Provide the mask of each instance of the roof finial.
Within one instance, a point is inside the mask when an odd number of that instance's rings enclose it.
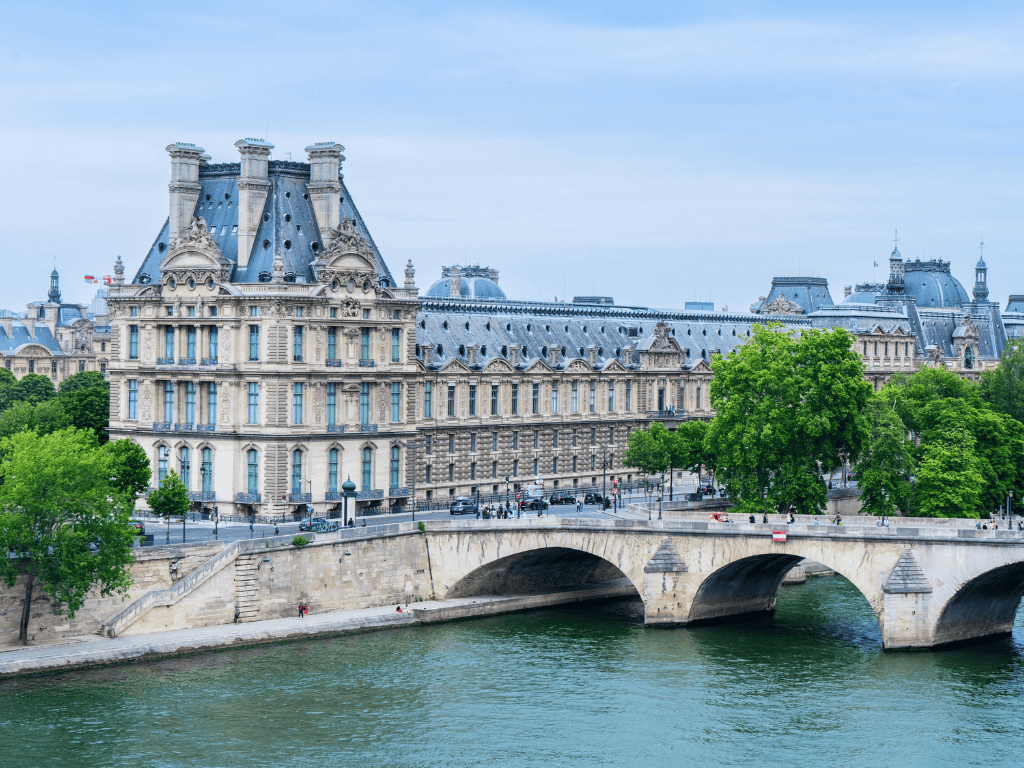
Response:
[[[983,258],[983,252],[984,244],[983,235],[982,237],[979,246],[979,255],[982,260]]]
[[[898,224],[894,226],[894,250],[898,250]]]

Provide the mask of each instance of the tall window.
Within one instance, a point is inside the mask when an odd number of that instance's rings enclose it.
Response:
[[[175,332],[173,326],[167,326],[165,330],[165,358],[171,358],[175,357]]]
[[[179,454],[180,474],[181,480],[186,489],[190,488],[190,449],[187,447],[182,447]]]
[[[196,382],[186,382],[185,417],[185,423],[191,425],[195,425],[196,391]]]
[[[470,452],[474,454],[477,450],[477,437],[476,433],[470,433]]]
[[[534,415],[539,414],[539,406],[540,384],[536,381],[532,386],[532,412]]]
[[[476,416],[476,407],[477,385],[473,384],[469,384],[469,416]]]
[[[201,472],[202,492],[207,493],[212,492],[212,449],[208,447],[202,449],[201,456]]]
[[[392,329],[391,338],[391,362],[400,362],[400,344],[401,330],[396,328],[397,329]]]
[[[519,459],[514,459],[512,463],[512,476],[514,477],[518,476]]]
[[[700,383],[696,387],[696,409],[702,409],[701,401],[701,397],[702,393]]]
[[[614,402],[615,388],[615,381],[608,381],[608,412],[613,414],[615,406]]]
[[[423,414],[424,418],[432,418],[432,382],[426,381],[428,382],[424,382],[424,410]]]
[[[593,428],[589,431],[591,431],[590,439],[590,443],[592,446],[597,444],[596,443],[596,428]]]
[[[533,473],[535,476],[539,474],[539,460],[535,458],[533,460]]]
[[[293,424],[302,424],[303,416],[303,384],[299,383],[293,383]]]
[[[513,383],[511,386],[511,411],[512,415],[518,415],[518,395],[519,387],[518,383]]]
[[[554,416],[558,414],[558,387],[557,383],[552,383],[551,408],[551,412]]]
[[[390,451],[390,488],[398,488],[400,484],[399,481],[399,449],[397,446],[393,446]]]
[[[591,379],[589,387],[589,412],[594,413],[596,410],[596,381]]]
[[[258,361],[259,357],[259,325],[249,325],[249,361]]]
[[[431,455],[433,439],[431,435],[424,435],[424,445],[425,455]]]
[[[129,325],[129,359],[138,359],[139,334],[138,325]]]
[[[291,494],[302,494],[302,452],[299,450],[294,450],[292,454],[292,465],[291,488]]]
[[[337,327],[332,327],[328,329],[327,340],[327,360],[337,360]]]
[[[492,461],[491,466],[491,478],[496,479],[498,475],[497,476],[498,468],[498,461]]]
[[[391,422],[396,423],[401,421],[401,410],[400,406],[401,396],[401,384],[397,382],[393,382],[391,385]]]
[[[430,484],[431,480],[431,466],[426,464],[425,469],[425,482]]]
[[[498,432],[492,432],[492,452],[498,452]]]
[[[335,448],[331,448],[328,453],[328,492],[337,492],[338,488],[338,467],[339,451]]]
[[[208,385],[207,424],[212,425],[216,425],[217,415],[217,383],[211,383]]]
[[[553,457],[552,462],[552,473],[557,475],[558,471],[558,457]]]
[[[552,433],[552,448],[558,448],[558,431],[556,428]]]
[[[334,383],[328,383],[326,386],[326,424],[332,426],[336,425],[337,405],[337,385]]]
[[[174,383],[170,381],[164,381],[164,423],[171,423],[174,419]]]
[[[615,427],[609,427],[608,437],[608,441],[609,445],[613,444],[615,440]]]
[[[539,448],[539,430],[533,430],[533,449],[536,450]]]
[[[167,476],[168,472],[169,450],[167,446],[161,445],[158,449],[158,482],[162,482]]]
[[[258,452],[254,449],[250,449],[247,454],[247,494],[258,494]]]
[[[293,362],[301,362],[303,358],[303,326],[296,326],[293,330]]]
[[[476,469],[477,465],[476,462],[471,462],[470,467],[470,480],[476,480]]]
[[[215,361],[218,359],[218,346],[219,332],[217,326],[210,326],[208,334],[208,359]]]
[[[448,385],[447,402],[447,413],[448,417],[455,417],[455,385]]]
[[[571,408],[570,413],[578,413],[578,379],[571,382]]]
[[[499,385],[495,384],[492,384],[491,389],[491,415],[498,415],[498,399]]]
[[[186,358],[196,358],[197,336],[197,331],[196,326],[187,326],[186,331]]]
[[[632,409],[631,396],[631,382],[626,380],[625,385],[625,410],[629,413]]]
[[[360,360],[370,360],[370,344],[369,337],[370,329],[365,327],[361,329],[361,333]]]
[[[448,454],[455,454],[455,434],[448,434]]]
[[[128,389],[128,419],[133,420],[137,419],[138,387],[138,379],[129,379],[127,383]]]
[[[259,386],[257,382],[248,382],[248,424],[258,424],[259,420]]]
[[[369,395],[369,383],[365,382],[360,384],[360,425],[369,425],[369,414],[370,410]]]
[[[362,491],[368,491],[372,489],[372,453],[371,448],[367,447],[362,449]]]
[[[513,450],[519,450],[519,432],[514,430],[512,434],[513,436],[513,447],[512,445]]]

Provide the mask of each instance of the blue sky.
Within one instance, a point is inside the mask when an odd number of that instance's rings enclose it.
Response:
[[[496,268],[510,297],[544,299],[597,292],[621,302],[673,308],[696,298],[740,310],[767,292],[773,274],[825,276],[837,301],[845,285],[884,276],[896,221],[904,257],[952,259],[954,272],[970,289],[980,239],[984,236],[993,300],[1024,291],[1021,147],[1024,13],[1011,3],[617,2],[243,3],[120,4],[6,4],[0,29],[0,258],[8,275],[0,306],[16,309],[44,296],[55,255],[67,300],[87,301],[94,289],[81,281],[83,273],[109,273],[118,253],[134,272],[166,217],[169,161],[162,148],[172,141],[194,141],[220,162],[236,160],[235,139],[265,136],[276,145],[274,158],[302,159],[307,144],[330,139],[346,145],[346,183],[393,271],[412,258],[421,289],[436,279],[443,263],[479,263]]]

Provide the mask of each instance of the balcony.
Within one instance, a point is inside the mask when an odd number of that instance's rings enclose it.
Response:
[[[299,493],[297,494],[289,494],[287,498],[289,503],[312,503],[312,494],[305,494]]]
[[[371,359],[361,359],[359,362],[360,367],[375,367],[375,362]]]
[[[179,358],[178,363],[180,365],[196,365],[196,357],[182,357],[184,358]]]
[[[153,423],[153,431],[171,431],[174,425],[171,423]]]
[[[194,502],[216,501],[216,496],[215,492],[209,491],[204,491],[200,492],[189,492],[189,498]]]
[[[196,426],[196,431],[203,432],[213,432],[217,429],[215,424],[200,424]]]
[[[261,494],[251,494],[237,493],[235,497],[235,503],[250,504],[257,504],[261,503]]]
[[[403,488],[391,487],[389,490],[389,496],[393,498],[407,497],[410,496],[410,488]]]
[[[327,432],[330,433],[343,434],[345,431],[345,425],[327,425]]]
[[[195,430],[195,424],[177,423],[174,426],[174,431],[178,431],[191,432]]]
[[[647,411],[646,414],[647,418],[653,420],[673,420],[678,421],[687,419],[686,411],[682,409],[676,410],[661,410]]]
[[[156,360],[156,365],[175,365],[175,358],[171,357],[158,357]]]
[[[212,358],[202,358],[200,362],[200,366],[216,366],[218,363],[218,357]]]
[[[374,424],[364,424],[359,427],[360,433],[378,433],[378,425]]]
[[[365,500],[384,499],[383,490],[369,490],[365,491],[361,491],[357,492],[355,498],[358,500]]]
[[[339,502],[344,499],[344,495],[342,492],[332,491],[328,491],[325,495],[325,500],[329,502]]]
[[[325,362],[327,367],[342,367],[342,360],[338,359],[329,359]]]

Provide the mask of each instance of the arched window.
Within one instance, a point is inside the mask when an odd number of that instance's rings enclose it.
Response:
[[[362,448],[362,491],[368,491],[372,489],[372,450],[368,447]]]
[[[167,446],[160,445],[158,449],[158,482],[163,482],[167,475],[168,471],[169,450]]]
[[[186,488],[190,488],[190,449],[187,447],[181,447],[179,455],[181,481]]]
[[[302,494],[302,453],[299,449],[292,452],[292,478],[291,482],[292,494]]]
[[[396,446],[392,446],[390,453],[390,488],[398,488],[400,484],[399,481],[399,448]]]
[[[338,467],[339,451],[335,448],[331,448],[328,454],[328,492],[338,492]]]
[[[208,447],[202,449],[201,457],[202,459],[201,467],[202,487],[202,491],[206,493],[212,492],[212,449]]]
[[[258,451],[254,449],[250,449],[247,455],[248,461],[247,494],[257,494],[259,485],[258,478]]]

